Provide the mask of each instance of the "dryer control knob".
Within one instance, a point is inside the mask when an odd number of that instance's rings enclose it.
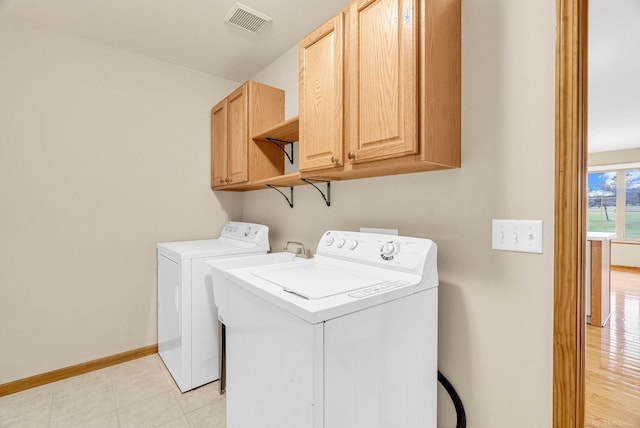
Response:
[[[331,246],[333,244],[334,240],[333,236],[327,235],[324,240],[325,245],[327,246]]]
[[[338,248],[342,248],[345,244],[345,239],[341,238],[339,238],[336,242],[337,249]]]
[[[349,250],[354,250],[358,245],[358,241],[356,240],[354,240],[349,242],[348,247]]]

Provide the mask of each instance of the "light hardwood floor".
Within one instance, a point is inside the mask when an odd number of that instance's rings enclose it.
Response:
[[[586,380],[586,409],[585,428],[621,427],[640,427],[640,269],[613,267],[611,279],[611,318],[604,328],[587,325]]]

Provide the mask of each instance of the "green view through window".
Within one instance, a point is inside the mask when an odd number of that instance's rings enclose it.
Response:
[[[597,172],[588,174],[588,222],[587,231],[611,232],[616,233],[616,201],[617,197],[616,186],[617,172]]]
[[[631,170],[626,170],[625,179],[626,198],[625,213],[625,227],[624,238],[631,239],[640,239],[640,169],[635,169]]]
[[[588,189],[587,198],[588,202],[587,217],[587,231],[593,231],[617,233],[617,239],[640,239],[640,169],[623,169],[615,171],[592,172],[588,174]]]

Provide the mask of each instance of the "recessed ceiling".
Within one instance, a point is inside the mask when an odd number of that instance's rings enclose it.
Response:
[[[589,36],[588,97],[588,145],[590,153],[635,148],[640,147],[640,54],[640,0],[590,0]]]
[[[64,32],[150,57],[166,61],[237,82],[245,81],[269,64],[311,31],[344,8],[350,0],[241,0],[243,4],[273,18],[256,36],[223,21],[236,0],[0,0],[0,13],[16,16]]]

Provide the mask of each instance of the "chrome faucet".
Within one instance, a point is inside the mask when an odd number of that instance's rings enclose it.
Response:
[[[283,249],[283,251],[291,252],[289,250],[289,245],[292,244],[297,245],[297,248],[295,250],[295,255],[304,258],[308,259],[313,257],[313,256],[310,249],[305,249],[305,245],[301,242],[295,241],[287,241]]]

